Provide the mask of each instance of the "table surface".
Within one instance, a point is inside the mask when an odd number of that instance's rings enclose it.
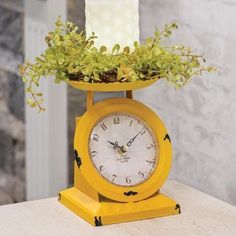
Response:
[[[95,236],[136,236],[143,235],[148,236],[157,235],[164,236],[169,235],[173,236],[184,235],[189,236],[198,235],[206,235],[236,236],[236,207],[214,198],[206,194],[184,185],[175,181],[169,180],[163,187],[161,192],[174,199],[180,203],[182,213],[179,215],[139,221],[99,227],[93,227],[70,211],[59,203],[56,198],[45,199],[21,203],[2,206],[0,208],[0,236],[63,236],[67,235],[72,236]]]

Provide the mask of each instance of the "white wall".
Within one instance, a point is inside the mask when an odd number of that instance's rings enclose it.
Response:
[[[159,27],[169,22],[176,21],[180,27],[178,31],[174,34],[173,41],[183,43],[192,46],[198,54],[204,52],[208,62],[218,67],[219,69],[218,73],[204,75],[203,79],[195,79],[186,87],[181,90],[176,90],[168,85],[165,81],[160,81],[149,88],[136,92],[136,97],[150,106],[160,115],[165,122],[171,136],[174,150],[174,158],[172,171],[170,177],[178,180],[226,201],[236,204],[236,83],[236,69],[235,65],[236,59],[236,0],[231,0],[140,0],[141,28],[141,39],[145,38],[153,33],[155,26]]]
[[[26,196],[27,200],[43,198],[57,195],[59,191],[67,187],[68,183],[67,159],[67,88],[65,84],[55,85],[52,78],[46,80],[42,79],[40,90],[44,94],[46,111],[38,114],[36,110],[26,106],[26,189]],[[59,14],[65,21],[66,17],[66,0],[49,0],[45,1],[31,0],[25,0],[25,58],[33,62],[34,58],[42,53],[45,49],[46,45],[44,39],[50,29],[54,28],[54,24]]]

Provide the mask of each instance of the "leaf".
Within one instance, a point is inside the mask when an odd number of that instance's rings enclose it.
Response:
[[[30,105],[33,103],[32,99],[30,98],[28,99],[27,100],[27,104]]]
[[[18,66],[20,75],[23,76],[25,74],[26,70],[26,66],[24,65],[20,65]]]
[[[87,76],[84,76],[84,79],[82,79],[86,82],[89,82],[90,80],[91,79]]]
[[[134,41],[133,46],[134,44],[134,46],[136,49],[139,45],[138,41]]]
[[[28,93],[32,90],[30,89],[32,88],[28,87],[26,89],[25,87],[25,92]]]
[[[84,31],[78,32],[78,26],[71,22],[63,23],[59,17],[55,24],[55,29],[47,35],[46,40],[48,47],[40,56],[36,57],[33,63],[26,60],[24,64],[19,66],[19,71],[23,78],[22,79],[25,84],[25,91],[31,94],[33,100],[29,101],[29,106],[36,107],[40,111],[42,111],[41,103],[43,102],[43,94],[37,91],[42,78],[47,79],[55,78],[55,83],[74,79],[91,83],[98,82],[107,82],[107,78],[111,78],[115,81],[125,82],[130,81],[135,81],[139,79],[163,78],[170,82],[177,88],[181,87],[187,84],[193,76],[200,75],[204,72],[212,72],[216,68],[202,65],[205,60],[202,56],[194,53],[191,48],[181,45],[166,46],[162,44],[162,40],[166,37],[171,36],[173,30],[178,27],[176,23],[166,24],[162,30],[155,29],[154,35],[149,37],[141,44],[137,41],[133,42],[134,49],[127,46],[122,49],[119,44],[115,44],[112,48],[111,54],[105,45],[98,48],[94,46],[97,37],[94,33],[87,37]]]
[[[41,99],[36,102],[39,104],[43,104],[44,100],[45,99]]]
[[[63,25],[63,24],[61,20],[61,16],[60,18],[59,16],[55,24],[58,28],[59,27]]]
[[[130,52],[130,47],[126,46],[128,47],[126,47],[123,49],[123,53],[129,54]]]
[[[41,107],[40,108],[39,112],[43,112],[47,110],[46,109]]]
[[[22,76],[22,80],[25,84],[27,82],[27,78],[24,76],[23,78]]]
[[[161,51],[158,47],[154,47],[152,50],[153,56],[157,56],[161,54]]]
[[[96,53],[98,52],[97,48],[95,47],[94,46],[91,50],[91,52],[95,54]]]
[[[30,105],[31,108],[34,108],[38,105],[36,104],[38,103],[34,102],[31,104]]]
[[[55,83],[57,84],[61,82],[61,79],[58,77],[57,76],[54,80]]]
[[[36,102],[31,99],[28,99],[27,102],[28,105],[33,108],[36,107],[37,103],[36,105]]]
[[[119,44],[115,44],[112,49],[112,54],[116,53],[114,52],[118,53],[120,49],[120,45]]]
[[[99,52],[102,53],[106,52],[107,51],[107,47],[105,46],[101,46]]]

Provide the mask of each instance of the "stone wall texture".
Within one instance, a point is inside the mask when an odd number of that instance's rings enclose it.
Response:
[[[25,170],[24,166],[25,154],[24,123],[24,91],[23,84],[17,73],[17,65],[22,62],[23,56],[23,5],[23,1],[16,1],[12,0],[8,1],[4,0],[0,2],[0,85],[0,205],[5,204],[22,201],[25,199]]]
[[[161,117],[164,120],[172,138],[173,148],[173,166],[170,178],[171,177],[221,199],[236,205],[236,150],[235,146],[236,140],[236,69],[235,64],[236,60],[236,56],[235,52],[236,48],[236,2],[233,0],[153,0],[140,0],[140,13],[141,35],[142,40],[146,37],[152,34],[156,26],[161,27],[166,23],[176,21],[179,25],[179,29],[174,35],[170,43],[184,43],[192,47],[198,53],[204,53],[208,63],[215,65],[218,69],[218,73],[204,75],[202,79],[196,78],[187,86],[179,91],[172,88],[164,81],[159,81],[155,85],[136,93],[136,98],[144,102],[154,109]]]

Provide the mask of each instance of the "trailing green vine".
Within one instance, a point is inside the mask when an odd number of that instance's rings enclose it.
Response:
[[[205,61],[203,56],[194,54],[191,48],[177,45],[171,46],[165,46],[161,45],[161,39],[169,37],[172,33],[173,29],[177,29],[177,24],[173,24],[165,25],[164,29],[160,31],[156,30],[153,36],[146,39],[142,45],[134,41],[133,48],[127,47],[121,48],[119,44],[114,45],[110,53],[106,46],[96,47],[94,43],[97,37],[94,33],[87,38],[83,31],[79,32],[77,26],[71,22],[63,23],[59,18],[55,24],[55,30],[47,35],[46,40],[48,47],[39,57],[36,57],[34,63],[27,61],[20,67],[20,72],[26,85],[26,92],[31,95],[27,103],[32,107],[37,107],[40,111],[44,110],[42,105],[43,101],[42,94],[37,91],[41,78],[47,77],[54,78],[55,83],[72,80],[93,83],[104,83],[121,82],[121,83],[139,80],[146,80],[158,78],[163,78],[174,84],[177,89],[183,86],[194,76],[200,75],[205,71],[209,72],[214,71],[214,68],[209,66],[202,66]]]

